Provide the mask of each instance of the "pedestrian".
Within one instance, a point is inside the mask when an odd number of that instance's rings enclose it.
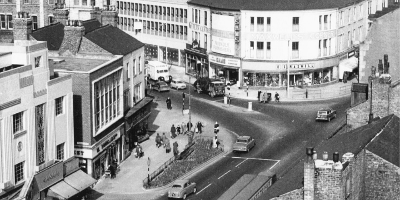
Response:
[[[191,129],[193,126],[194,125],[190,122],[188,122],[187,125],[187,131],[191,131]]]
[[[199,134],[203,133],[202,132],[202,128],[203,126],[200,120],[197,124],[197,126]]]
[[[166,142],[167,138],[165,134],[164,132],[161,138],[163,143],[163,144],[164,149],[166,146]]]
[[[137,158],[140,159],[142,155],[142,148],[139,144],[136,146],[136,150]]]
[[[231,105],[231,98],[229,93],[228,96],[228,104]]]
[[[181,128],[179,124],[178,124],[176,128],[177,135],[180,135],[181,133]]]
[[[275,95],[275,101],[278,102],[279,102],[280,98],[279,94],[276,92]]]
[[[157,135],[155,139],[156,145],[158,149],[162,144],[161,143],[161,137],[158,132]]]
[[[213,148],[217,148],[217,137],[216,135],[213,139]]]
[[[113,168],[114,172],[112,173],[111,171],[111,176],[112,178],[116,178],[116,175],[118,167],[117,161],[118,160],[114,159],[111,165],[113,166]]]
[[[219,131],[219,125],[217,121],[216,121],[214,125],[214,132],[216,135]]]
[[[110,178],[113,179],[114,177],[115,172],[113,164],[110,164],[108,168],[108,169],[110,172]]]
[[[166,146],[166,153],[169,153],[171,151],[171,147],[170,142],[168,138],[166,138],[166,144],[165,142]]]
[[[262,101],[265,105],[266,97],[267,99],[266,95],[267,95],[265,91],[262,96]]]
[[[182,122],[181,127],[182,131],[181,129],[183,135],[184,133],[185,135],[186,130],[186,126],[184,122]]]
[[[246,93],[248,98],[248,90],[249,88],[247,84],[246,89]]]
[[[171,110],[172,108],[171,104],[171,100],[169,96],[166,101],[167,107],[167,109]]]
[[[257,97],[259,102],[260,102],[260,97],[262,92],[259,90],[258,93]]]
[[[173,140],[176,136],[175,131],[176,133],[176,129],[174,125],[172,125],[170,132],[171,130],[171,137]]]
[[[216,146],[216,148],[218,148],[220,143],[218,139],[217,140],[217,136],[215,136]]]
[[[179,153],[178,148],[178,144],[176,140],[173,144],[173,150],[174,156],[177,156]]]
[[[151,94],[152,90],[152,84],[149,84],[149,94]]]

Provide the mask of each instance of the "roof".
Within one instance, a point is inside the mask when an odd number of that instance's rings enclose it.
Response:
[[[57,69],[69,71],[82,71],[87,72],[99,66],[100,65],[105,63],[109,61],[110,60],[100,59],[89,59],[85,58],[65,57],[58,57],[56,58],[66,60],[63,62],[53,62],[54,69]]]
[[[273,11],[280,10],[307,10],[324,9],[341,8],[347,5],[359,2],[361,0],[217,0],[219,1],[211,0],[189,0],[188,4],[198,5],[207,7],[216,8],[227,10],[269,10]]]
[[[322,158],[322,154],[324,151],[328,152],[328,159],[333,160],[333,152],[339,152],[339,156],[345,153],[350,152],[356,155],[363,149],[366,149],[398,166],[398,159],[390,156],[394,154],[398,156],[399,148],[399,119],[396,115],[391,115],[346,133],[336,135],[330,139],[324,141],[318,145],[315,149],[317,152],[319,158]],[[306,158],[306,154],[280,179],[269,188],[259,199],[269,199],[303,187],[302,180],[304,176],[304,162]],[[383,144],[391,144],[387,146],[379,146]]]
[[[125,55],[134,51],[144,46],[144,43],[140,42],[135,38],[121,30],[117,28],[110,25],[107,25],[90,32],[83,37],[85,37],[97,45],[109,52],[115,55]]]
[[[56,24],[49,25],[38,29],[32,32],[31,36],[38,41],[47,41],[47,46],[49,50],[58,50],[61,46],[64,36],[64,25],[60,23],[56,23]]]
[[[88,20],[82,21],[82,26],[86,27],[85,28],[85,34],[87,34],[87,33],[92,31],[100,27],[101,27],[101,23],[96,19],[92,19]]]

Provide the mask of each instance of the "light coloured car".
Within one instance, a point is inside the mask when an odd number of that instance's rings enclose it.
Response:
[[[331,119],[336,118],[336,110],[334,110],[330,108],[326,108],[324,109],[320,109],[317,113],[316,121],[320,120],[331,121]]]
[[[196,183],[189,181],[191,180],[185,179],[181,179],[183,180],[176,180],[171,187],[168,192],[168,198],[173,198],[186,199],[188,195],[192,193],[194,194],[197,192]]]
[[[165,91],[169,91],[170,89],[170,88],[166,82],[162,81],[158,81],[154,86],[154,90],[156,90],[160,92]]]
[[[249,152],[256,144],[255,139],[250,136],[239,136],[233,146],[233,151],[242,151]]]
[[[183,81],[179,80],[172,80],[170,84],[170,87],[173,88],[178,89],[176,90],[182,89],[186,89],[186,85]]]

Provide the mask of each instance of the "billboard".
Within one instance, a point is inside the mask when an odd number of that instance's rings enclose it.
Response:
[[[212,42],[211,51],[219,53],[229,55],[234,55],[235,48],[234,31],[234,16],[229,16],[214,14],[212,14]]]

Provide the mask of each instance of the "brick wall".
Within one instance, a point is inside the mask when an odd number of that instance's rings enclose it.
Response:
[[[315,175],[316,180],[315,191],[315,200],[333,200],[344,199],[344,197],[342,189],[342,169],[326,168],[320,168],[316,167],[315,172],[316,170],[316,177]]]
[[[79,47],[81,43],[82,37],[84,34],[85,28],[82,26],[65,26],[64,29],[64,38],[62,42],[61,46],[59,50],[59,54],[63,56],[69,56],[76,55],[79,49]]]
[[[117,27],[117,23],[118,13],[115,11],[102,11],[101,14],[101,20],[102,26],[104,26],[108,24],[112,26]]]
[[[364,171],[365,157],[365,152],[366,151],[362,150],[354,157],[354,162],[349,165],[344,171],[343,174],[349,174],[351,179],[350,180],[351,185],[350,186],[350,195],[348,196],[348,200],[364,200],[364,194],[365,188],[364,181],[365,169]]]
[[[312,200],[314,199],[315,189],[314,182],[315,184],[315,179],[314,175],[315,171],[315,166],[314,161],[311,156],[306,155],[308,156],[307,157],[304,163],[304,200]]]
[[[84,37],[83,36],[82,41],[80,47],[79,52],[86,53],[110,53],[100,47],[96,44]]]
[[[400,168],[391,163],[372,153],[366,150],[366,159],[365,194],[365,200],[373,200],[377,199],[382,200],[393,200],[400,199]]]
[[[301,189],[297,189],[287,193],[280,195],[279,197],[271,198],[271,200],[298,200],[303,199],[303,188],[299,188]]]
[[[390,96],[390,114],[394,114],[399,117],[400,117],[400,80],[395,83],[394,82],[390,90],[391,91]]]
[[[29,40],[29,36],[32,32],[32,20],[29,18],[23,17],[25,18],[20,17],[22,18],[15,18],[13,21],[14,28],[13,32],[14,40]]]

